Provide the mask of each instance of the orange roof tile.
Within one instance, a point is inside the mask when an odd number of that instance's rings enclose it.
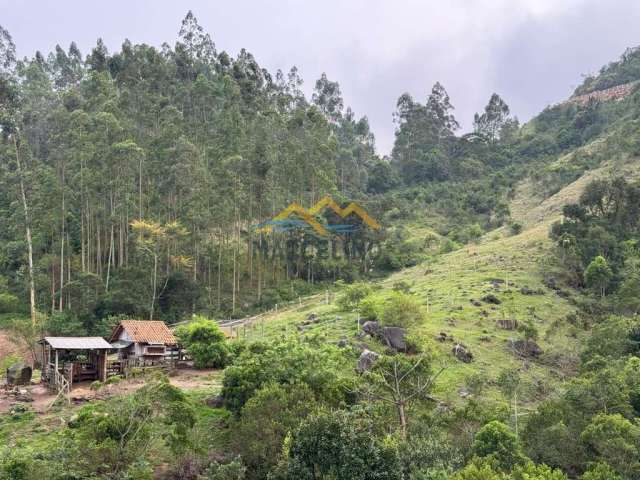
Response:
[[[116,327],[111,337],[111,341],[115,341],[118,337],[121,330],[124,330],[129,336],[134,343],[162,343],[168,345],[175,345],[177,342],[175,337],[171,331],[165,323],[161,321],[137,320],[122,320]]]

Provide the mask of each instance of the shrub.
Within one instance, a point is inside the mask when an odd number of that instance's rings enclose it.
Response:
[[[4,293],[0,293],[0,314],[5,313],[11,313],[19,311],[19,305],[20,303],[18,297],[9,293]]]
[[[346,401],[348,392],[345,379],[340,376],[344,361],[341,351],[334,346],[326,345],[311,345],[307,343],[292,341],[269,343],[261,343],[253,345],[241,354],[232,366],[228,367],[224,372],[223,387],[221,394],[226,408],[237,415],[249,399],[264,385],[270,383],[285,384],[302,383],[309,387],[317,400],[321,400],[327,404],[336,406]]]
[[[229,347],[227,346],[224,334],[220,329],[216,323],[203,317],[199,317],[193,322],[176,329],[176,335],[180,343],[192,357],[196,368],[222,368],[227,365],[230,355]]]
[[[360,302],[359,306],[359,310],[361,318],[368,320],[378,320],[384,307],[385,300],[382,296],[375,294],[371,294],[366,297]]]
[[[390,326],[397,326],[405,328],[423,321],[425,317],[425,314],[422,306],[416,297],[410,294],[399,292],[393,292],[383,307],[380,317],[383,324]]]
[[[514,466],[525,463],[526,459],[519,446],[515,435],[504,423],[497,421],[491,421],[479,430],[474,439],[472,449],[474,454],[481,458],[485,457],[492,461],[495,461],[497,466],[501,469],[507,471],[511,470]]]
[[[337,303],[341,310],[348,311],[355,309],[359,306],[360,301],[372,293],[372,288],[368,283],[358,282],[344,287],[343,294],[338,298]]]
[[[391,480],[399,480],[401,476],[397,447],[393,442],[383,442],[371,435],[372,428],[371,421],[361,417],[356,413],[337,410],[333,412],[321,412],[307,418],[292,437],[288,457],[287,479],[328,478],[339,480],[364,480],[368,479]]]
[[[520,234],[523,230],[523,227],[520,223],[516,222],[511,222],[510,225],[510,230],[512,235],[516,235]]]
[[[266,478],[269,469],[276,465],[282,452],[282,445],[287,434],[298,427],[300,422],[311,412],[318,407],[312,392],[306,384],[283,385],[275,384],[270,384],[261,388],[242,408],[240,419],[236,420],[232,430],[232,439],[231,443],[236,453],[240,455],[252,474],[251,478]]]

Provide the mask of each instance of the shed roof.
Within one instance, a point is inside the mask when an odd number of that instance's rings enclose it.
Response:
[[[160,344],[169,345],[176,345],[177,341],[174,335],[165,323],[161,321],[141,320],[123,320],[115,328],[111,337],[111,341],[117,340],[122,330],[126,332],[133,342],[138,343]]]
[[[44,337],[43,341],[55,349],[76,350],[82,350],[111,349],[111,345],[101,337]]]

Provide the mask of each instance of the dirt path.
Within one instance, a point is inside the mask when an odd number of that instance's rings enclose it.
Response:
[[[72,404],[80,405],[92,400],[103,399],[134,392],[146,384],[144,379],[121,380],[118,384],[106,385],[98,391],[90,390],[91,382],[85,382],[74,385],[71,391]],[[176,371],[175,375],[170,376],[170,383],[175,386],[184,390],[193,390],[199,388],[214,387],[220,384],[219,378],[220,370],[207,369],[207,370],[181,369]],[[32,402],[23,402],[37,413],[43,413],[47,411],[56,397],[42,384],[21,387],[23,390],[27,390],[33,400]],[[4,390],[0,390],[0,414],[8,413],[16,402],[15,396],[7,394]]]

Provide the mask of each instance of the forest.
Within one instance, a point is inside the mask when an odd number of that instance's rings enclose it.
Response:
[[[184,480],[639,480],[640,470],[640,90],[616,101],[565,102],[548,107],[523,125],[497,92],[472,119],[472,132],[462,134],[453,101],[440,81],[425,90],[424,99],[399,92],[394,114],[395,141],[390,156],[380,156],[368,120],[345,105],[339,82],[322,73],[308,99],[298,70],[269,72],[244,48],[235,56],[220,50],[190,11],[181,23],[176,41],[158,47],[124,41],[119,51],[109,52],[100,38],[90,52],[81,52],[75,43],[20,60],[10,33],[0,25],[0,332],[31,347],[42,336],[108,336],[121,319],[161,320],[171,326],[193,361],[200,384],[180,388],[174,383],[180,372],[144,373],[92,385],[93,399],[42,413],[23,403],[0,412],[0,479],[105,480],[173,479]],[[640,80],[640,49],[630,49],[574,90],[579,95]],[[260,329],[239,338],[224,338],[219,321],[260,317]],[[294,203],[307,211],[328,195],[337,205],[281,221],[278,214]],[[353,201],[381,227],[373,228],[361,216],[335,213]],[[18,358],[0,351],[2,371]],[[308,218],[330,231],[328,236],[309,226]]]

